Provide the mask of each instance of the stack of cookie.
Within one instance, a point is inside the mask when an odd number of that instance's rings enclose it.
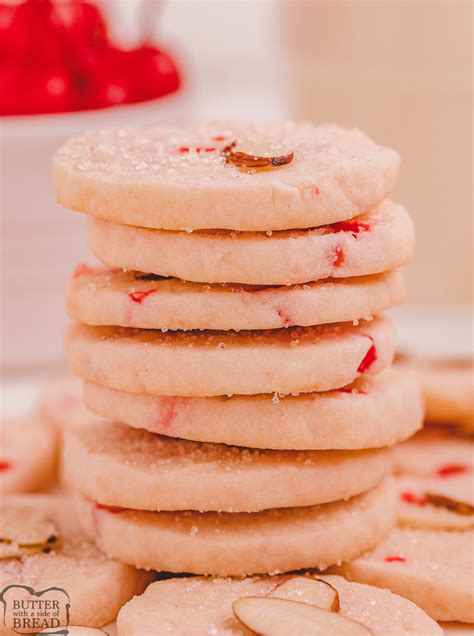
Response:
[[[73,370],[84,380],[86,406],[105,419],[85,422],[67,435],[64,463],[81,497],[84,525],[108,555],[140,568],[227,576],[325,567],[354,558],[378,544],[396,521],[396,496],[390,480],[389,446],[407,438],[421,427],[422,411],[419,387],[406,373],[389,369],[393,355],[393,328],[381,312],[404,299],[399,268],[411,258],[414,242],[412,222],[404,209],[385,198],[395,183],[399,161],[396,152],[377,146],[361,133],[332,126],[215,123],[178,129],[120,130],[90,133],[66,143],[55,158],[55,184],[60,204],[88,214],[88,243],[104,268],[78,267],[68,291],[68,308],[75,321],[67,340],[67,354]]]

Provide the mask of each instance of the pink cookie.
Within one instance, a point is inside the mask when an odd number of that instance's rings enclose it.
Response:
[[[2,421],[0,428],[0,493],[24,493],[38,491],[46,489],[52,485],[56,477],[57,434],[53,427],[37,416],[20,419],[15,419]]]
[[[99,627],[114,619],[122,605],[136,594],[143,592],[151,577],[129,566],[107,558],[88,540],[80,529],[70,501],[62,496],[43,495],[23,496],[3,497],[0,513],[0,534],[2,538],[2,557],[0,561],[0,591],[11,585],[27,585],[39,592],[52,586],[65,589],[70,598],[70,624]],[[0,634],[4,636],[16,633],[9,630],[1,620],[0,625]]]
[[[342,278],[380,273],[399,267],[411,259],[414,247],[414,234],[413,223],[403,207],[386,200],[378,208],[356,219],[314,229],[259,233],[240,233],[223,230],[203,230],[194,232],[155,230],[124,225],[92,217],[88,220],[88,243],[95,256],[106,265],[179,278],[190,281],[213,283],[241,283],[259,285],[290,285],[310,282],[331,277]]]
[[[429,476],[447,480],[454,476],[474,474],[474,441],[467,438],[462,438],[447,432],[425,429],[412,438],[394,449],[395,459],[395,471],[402,474]]]
[[[472,473],[455,476],[451,476],[449,479],[437,476],[431,477],[407,476],[397,478],[396,483],[399,495],[399,515],[398,524],[405,527],[451,530],[457,530],[474,529],[474,491]]]
[[[392,445],[409,437],[421,428],[424,414],[419,383],[412,373],[390,369],[375,376],[364,375],[351,386],[330,392],[302,394],[298,397],[263,394],[252,396],[244,396],[204,398],[167,397],[125,392],[86,382],[84,390],[84,399],[89,408],[100,415],[122,421],[131,426],[170,436],[204,442],[216,442],[247,447],[270,449],[362,449]]]
[[[267,451],[193,442],[160,436],[115,422],[106,421],[82,426],[74,431],[69,431],[66,438],[64,462],[70,480],[80,493],[102,504],[140,510],[186,510],[240,512],[252,512],[272,508],[307,506],[345,499],[375,487],[391,469],[390,455],[386,449],[359,451]]]
[[[426,403],[426,421],[430,423],[456,425],[469,432],[474,432],[474,363],[472,357],[458,358],[420,358],[402,355],[397,363],[414,369],[420,374]]]
[[[192,634],[218,634],[222,636],[244,636],[249,633],[235,617],[232,610],[232,603],[242,597],[264,597],[279,585],[300,575],[265,576],[242,579],[218,579],[199,577],[158,581],[149,586],[144,594],[127,603],[120,612],[117,621],[119,636],[142,636],[146,634],[168,633],[177,636],[188,636]],[[341,614],[365,625],[373,636],[386,636],[393,634],[420,636],[442,635],[442,629],[413,603],[387,591],[365,585],[349,582],[339,576],[306,574],[308,578],[317,578],[329,584],[337,590]]]
[[[397,270],[377,275],[358,278],[332,279],[296,286],[268,287],[227,284],[208,285],[158,277],[154,275],[120,270],[92,269],[83,265],[78,267],[69,285],[67,305],[70,315],[84,324],[99,326],[111,325],[152,329],[190,330],[195,329],[227,330],[270,329],[297,325],[306,326],[356,320],[379,314],[404,299],[404,287],[401,272]]]
[[[104,507],[84,499],[81,503],[81,519],[88,533],[110,557],[147,569],[228,576],[291,570],[312,567],[324,569],[329,565],[356,557],[377,544],[393,525],[396,515],[396,500],[392,482],[385,481],[373,490],[345,501],[305,507],[276,509],[253,513],[148,512]]]
[[[364,556],[342,566],[336,570],[350,579],[386,588],[411,600],[436,620],[474,622],[474,589],[472,585],[472,574],[474,567],[474,531],[439,531],[395,528],[376,548]]]
[[[372,208],[382,201],[394,185],[399,166],[399,158],[396,152],[376,145],[358,130],[342,130],[336,126],[314,126],[310,124],[215,122],[179,128],[161,128],[95,131],[71,140],[57,153],[54,163],[54,182],[59,203],[69,208],[130,225],[173,229],[224,228],[242,230],[272,230],[315,226],[351,218]],[[277,154],[293,152],[293,159],[290,164],[277,169],[244,171],[226,161],[223,150],[234,142],[247,141],[277,149]]]
[[[124,391],[170,396],[210,396],[239,394],[252,395],[260,393],[293,393],[328,390],[348,385],[363,373],[376,374],[391,363],[393,352],[393,329],[388,319],[378,318],[355,326],[349,323],[302,328],[296,327],[270,331],[222,332],[185,332],[163,333],[159,331],[104,327],[92,327],[76,324],[70,330],[66,346],[67,356],[74,371],[86,380]]]

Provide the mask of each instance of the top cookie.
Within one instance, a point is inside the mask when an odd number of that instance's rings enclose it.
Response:
[[[246,123],[214,122],[179,128],[159,128],[94,131],[70,140],[58,151],[54,161],[54,180],[58,202],[68,208],[125,224],[160,229],[227,229],[253,231],[281,230],[313,227],[348,219],[366,212],[380,203],[394,186],[399,166],[399,156],[395,151],[376,145],[359,130],[345,130],[334,125],[314,126],[308,123]],[[240,149],[251,162],[260,156],[291,160],[285,165],[258,168],[244,166],[237,161]]]

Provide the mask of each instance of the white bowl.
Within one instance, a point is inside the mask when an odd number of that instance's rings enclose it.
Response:
[[[86,249],[84,233],[84,216],[64,210],[56,205],[51,180],[51,159],[57,148],[69,137],[87,129],[108,127],[178,123],[187,118],[189,98],[182,92],[144,103],[119,106],[99,110],[71,113],[0,118],[1,147],[0,164],[1,177],[0,208],[2,215],[2,254],[1,365],[5,372],[61,362],[63,337],[66,320],[64,305],[64,291],[67,279],[77,263],[91,259]]]

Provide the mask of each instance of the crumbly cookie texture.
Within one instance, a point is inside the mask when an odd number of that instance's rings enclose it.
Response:
[[[376,374],[389,365],[393,359],[394,341],[393,327],[387,318],[377,318],[370,321],[360,321],[358,325],[343,323],[304,328],[300,327],[266,331],[226,332],[207,331],[199,332],[167,332],[109,327],[92,327],[76,324],[71,327],[66,344],[66,353],[72,369],[85,380],[105,385],[110,388],[137,393],[150,393],[155,395],[199,397],[237,394],[250,395],[261,393],[297,393],[328,390],[346,386],[365,373]]]
[[[90,132],[70,140],[58,151],[54,161],[54,178],[57,200],[65,207],[122,223],[144,227],[172,229],[224,228],[238,230],[262,231],[312,227],[352,218],[377,206],[393,188],[399,169],[399,156],[395,151],[376,145],[358,130],[346,130],[334,125],[317,126],[307,123],[265,123],[211,122],[179,128],[120,129]],[[279,155],[292,155],[291,160],[273,169],[248,168],[228,160],[227,149],[235,142],[270,147]]]
[[[31,586],[37,592],[53,586],[66,589],[71,600],[70,624],[99,627],[113,620],[124,603],[138,593],[142,592],[151,578],[148,574],[139,571],[130,566],[108,558],[89,541],[81,529],[70,498],[60,495],[40,495],[3,496],[0,517],[1,546],[19,547],[15,554],[3,555],[0,561],[0,589],[12,584]],[[12,634],[1,622],[0,635]]]
[[[272,451],[194,442],[157,435],[111,421],[82,426],[66,435],[64,465],[76,490],[102,504],[140,510],[188,510],[238,512],[252,512],[273,508],[315,505],[345,499],[368,490],[376,485],[391,469],[390,454],[385,448],[362,451]]]
[[[84,388],[85,403],[95,413],[127,424],[132,427],[183,439],[266,449],[322,450],[343,449],[359,450],[393,445],[409,437],[422,427],[424,412],[420,386],[416,376],[409,372],[388,369],[376,375],[363,374],[355,383],[330,392],[307,393],[296,396],[285,396],[278,393],[243,396],[204,398],[156,396],[115,390],[96,383],[86,382]]]
[[[107,266],[136,270],[193,281],[212,283],[236,283],[260,285],[283,285],[302,284],[332,277],[342,278],[375,274],[399,267],[410,261],[414,247],[414,229],[412,220],[404,208],[388,200],[373,210],[355,219],[313,229],[262,233],[213,230],[171,232],[130,226],[92,217],[88,218],[88,244],[95,256]]]
[[[136,597],[122,608],[117,621],[119,633],[137,636],[164,628],[177,636],[183,636],[197,630],[201,633],[212,633],[212,629],[223,636],[242,636],[248,632],[234,615],[232,607],[239,598],[254,597],[264,598],[286,582],[290,581],[295,575],[281,575],[238,579],[197,577],[154,582],[142,596]],[[336,589],[340,606],[339,615],[360,623],[368,629],[373,636],[384,636],[388,633],[410,635],[421,634],[442,636],[442,629],[418,607],[413,603],[388,591],[362,584],[352,583],[339,576],[315,574],[303,575],[309,578],[316,577]],[[284,614],[280,617],[283,625],[288,616]],[[297,632],[281,630],[287,634]],[[179,611],[175,606],[179,602]]]
[[[150,329],[177,330],[207,329],[212,330],[236,330],[269,329],[294,326],[307,326],[357,320],[378,314],[404,300],[404,287],[401,271],[397,270],[372,276],[338,279],[330,279],[293,286],[256,286],[232,284],[214,284],[196,283],[133,271],[81,265],[76,268],[68,288],[67,301],[69,313],[74,319],[91,326],[119,326]]]
[[[224,576],[232,576],[293,570],[308,567],[324,569],[329,565],[353,558],[372,548],[385,536],[396,520],[397,501],[391,480],[385,480],[370,491],[347,500],[315,506],[274,509],[254,513],[178,512],[148,512],[100,506],[86,499],[79,501],[80,518],[87,532],[110,557],[147,569]]]
[[[402,528],[395,528],[375,549],[363,556],[336,569],[349,579],[389,589],[393,592],[411,600],[436,620],[451,621],[474,622],[474,592],[472,586],[474,530],[455,531]]]

